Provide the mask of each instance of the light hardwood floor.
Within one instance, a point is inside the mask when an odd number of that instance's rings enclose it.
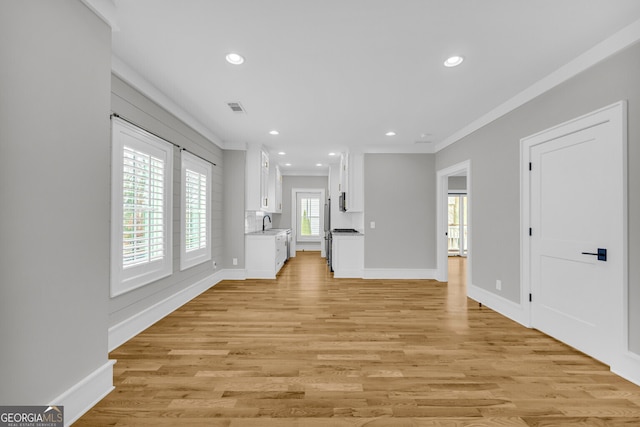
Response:
[[[607,367],[537,331],[523,327],[466,298],[463,258],[451,259],[449,284],[425,280],[371,280],[333,279],[317,252],[304,252],[287,263],[276,281],[256,280],[222,282],[112,352],[110,357],[117,360],[114,375],[115,390],[74,425],[79,426],[329,426],[640,426],[640,388],[610,373]]]

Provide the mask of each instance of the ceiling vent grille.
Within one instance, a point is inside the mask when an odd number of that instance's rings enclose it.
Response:
[[[235,113],[244,113],[246,112],[243,106],[238,102],[229,102],[227,104],[231,110]]]

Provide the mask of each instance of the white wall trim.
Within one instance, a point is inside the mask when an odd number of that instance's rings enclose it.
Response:
[[[117,362],[114,360],[110,360],[94,371],[50,402],[50,406],[64,406],[64,426],[69,426],[77,420],[114,389],[113,382],[113,365]]]
[[[246,280],[247,278],[247,271],[244,269],[224,269],[226,270],[222,270],[223,276],[224,274],[224,279],[222,280]]]
[[[112,54],[112,63],[111,68],[113,73],[166,110],[175,116],[184,123],[202,135],[220,148],[225,149],[227,148],[220,138],[198,120],[189,113],[180,107],[166,95],[142,76],[126,64],[123,60]],[[242,145],[235,144],[231,145],[233,149],[241,149]]]
[[[116,6],[113,0],[81,0],[88,8],[108,25],[109,25],[113,33],[119,31],[119,27],[117,23],[117,13]]]
[[[529,319],[529,310],[525,308],[522,304],[517,304],[507,299],[478,287],[471,284],[468,288],[468,297],[490,308],[500,314],[530,329],[531,325]],[[617,356],[610,367],[611,372],[639,386],[640,386],[640,355],[627,351]]]
[[[635,43],[640,41],[640,20],[638,20],[593,47],[583,54],[566,64],[497,107],[438,143],[435,148],[435,153],[467,136],[546,92],[556,86],[566,81],[611,56]]]
[[[364,279],[404,279],[408,280],[435,279],[436,277],[437,270],[433,269],[406,269],[384,268],[364,268]]]
[[[355,278],[362,279],[364,275],[364,270],[362,269],[341,269],[338,271],[334,271],[334,278],[338,279],[341,278]]]
[[[468,297],[488,307],[502,315],[526,327],[530,327],[529,321],[528,310],[520,304],[514,303],[514,302],[503,297],[471,284],[468,284]]]
[[[640,355],[628,351],[620,356],[611,366],[611,372],[639,386],[640,386]]]
[[[158,321],[218,283],[225,278],[223,271],[219,271],[170,296],[159,302],[109,328],[108,331],[108,351],[110,352],[141,332]]]

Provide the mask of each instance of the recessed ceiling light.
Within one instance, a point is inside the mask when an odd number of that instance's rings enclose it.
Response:
[[[268,133],[271,135],[279,135],[279,131],[275,130],[272,130]]]
[[[233,53],[228,53],[225,58],[229,63],[234,65],[238,65],[242,64],[245,60],[243,56],[239,54],[235,53],[231,52]]]
[[[330,156],[334,156],[337,154],[335,152],[331,152],[327,154]]]
[[[322,163],[317,163],[316,166],[321,167],[322,165]]]
[[[392,131],[390,131],[384,134],[387,136],[395,136],[396,134],[396,132]]]
[[[463,62],[464,58],[461,56],[452,56],[447,59],[443,64],[447,67],[454,67],[459,65]]]
[[[291,163],[285,163],[285,166],[291,166]]]
[[[283,156],[286,155],[286,153],[282,151],[278,152],[278,156],[279,155]]]

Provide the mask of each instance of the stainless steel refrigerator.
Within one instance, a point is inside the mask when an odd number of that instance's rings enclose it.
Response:
[[[332,247],[331,224],[331,200],[332,199],[328,198],[324,206],[324,229],[325,251],[327,263],[332,271]]]

